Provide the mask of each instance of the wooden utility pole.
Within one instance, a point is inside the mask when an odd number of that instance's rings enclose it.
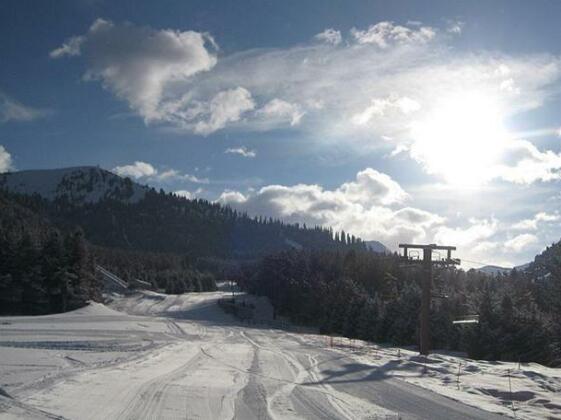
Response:
[[[439,265],[443,266],[456,265],[460,264],[460,260],[451,258],[451,252],[457,249],[453,246],[441,246],[434,244],[421,245],[419,244],[399,244],[399,248],[404,248],[404,253],[403,257],[410,263],[421,263],[425,272],[422,283],[421,309],[420,314],[420,335],[419,350],[421,355],[428,355],[430,351],[430,308],[432,296],[433,265]],[[422,262],[414,259],[410,257],[409,252],[410,249],[422,250],[423,254]],[[447,252],[447,257],[436,260],[432,260],[433,251],[443,250]]]

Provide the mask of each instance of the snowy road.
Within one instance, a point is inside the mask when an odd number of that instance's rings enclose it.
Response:
[[[502,417],[460,403],[395,378],[374,364],[364,363],[350,351],[327,348],[324,337],[243,326],[222,312],[215,303],[221,292],[183,296],[168,296],[151,293],[116,300],[110,307],[94,305],[77,312],[47,317],[2,318],[0,346],[0,387],[13,398],[0,397],[0,418],[133,419],[276,419],[295,418],[318,419],[334,418],[359,419],[493,419]]]

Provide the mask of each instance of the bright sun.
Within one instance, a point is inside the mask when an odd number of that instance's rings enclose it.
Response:
[[[504,149],[507,138],[507,133],[503,125],[503,116],[497,99],[490,95],[474,91],[470,92],[466,91],[451,95],[437,100],[435,106],[425,119],[413,124],[412,131],[414,142],[411,148],[412,155],[424,164],[427,170],[431,173],[442,175],[448,183],[460,186],[474,186],[479,185],[489,178],[492,167],[499,159],[501,153]]]

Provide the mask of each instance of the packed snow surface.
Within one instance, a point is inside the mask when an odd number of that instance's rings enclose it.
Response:
[[[129,296],[114,296],[108,306],[93,303],[76,311],[49,316],[0,318],[0,418],[5,419],[186,419],[295,419],[299,418],[388,419],[492,419],[507,416],[521,418],[561,418],[561,369],[549,369],[539,365],[473,361],[459,356],[435,354],[426,359],[413,351],[286,330],[272,329],[266,324],[272,313],[266,299],[240,295],[235,298],[254,305],[262,325],[247,325],[232,318],[218,307],[217,300],[229,296],[227,290],[175,296],[143,291]]]

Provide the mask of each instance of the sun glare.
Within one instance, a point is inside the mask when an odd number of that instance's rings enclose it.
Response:
[[[507,133],[503,125],[503,118],[499,104],[495,97],[479,92],[462,92],[437,100],[433,109],[426,118],[413,124],[412,133],[414,142],[411,148],[412,154],[415,158],[422,162],[430,173],[442,175],[448,183],[460,186],[476,186],[481,184],[489,178],[493,164],[497,162],[507,140]]]

